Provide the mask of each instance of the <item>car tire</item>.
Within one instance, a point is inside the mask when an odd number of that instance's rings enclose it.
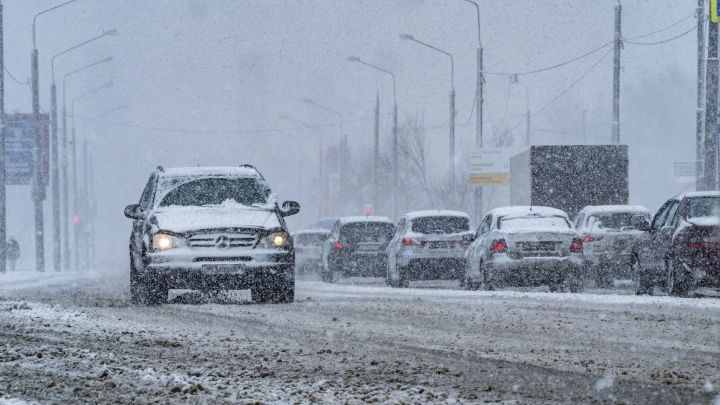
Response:
[[[294,302],[295,284],[295,280],[286,280],[284,274],[278,274],[280,275],[264,277],[259,280],[256,280],[255,284],[251,290],[251,298],[253,302],[261,304],[272,303],[272,304],[281,303],[290,303]]]
[[[666,258],[665,262],[666,280],[666,286],[669,295],[679,297],[687,297],[691,288],[687,280],[681,277],[678,277],[676,262],[673,258]]]
[[[613,280],[609,270],[606,266],[601,265],[593,266],[593,273],[595,280],[596,286],[597,288],[606,289],[610,288],[613,284]]]
[[[636,254],[631,255],[631,271],[634,284],[635,294],[638,295],[645,295],[643,294],[652,295],[653,293],[653,285],[646,272],[642,268],[640,261]]]
[[[145,271],[145,251],[143,247],[139,260],[134,256],[132,247],[130,247],[130,298],[132,304],[140,306],[150,306],[159,305],[167,302],[168,294],[168,290],[165,286],[165,283],[154,274]],[[138,268],[139,264],[143,268]]]
[[[495,291],[495,283],[492,278],[492,274],[488,271],[487,267],[484,266],[482,260],[480,263],[480,272],[483,278],[482,283],[482,289],[486,291]]]
[[[464,274],[462,280],[461,287],[464,287],[465,290],[477,291],[480,287],[479,283],[470,280],[468,276],[471,260],[467,258],[464,268]],[[480,263],[480,267],[482,268],[482,263]]]

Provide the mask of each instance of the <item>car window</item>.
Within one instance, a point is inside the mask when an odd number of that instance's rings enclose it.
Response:
[[[492,222],[492,217],[491,215],[487,215],[483,221],[481,225],[481,227],[479,231],[480,235],[482,235],[487,234],[490,230]]]
[[[689,212],[688,217],[692,218],[720,216],[720,197],[702,197],[698,198],[691,198],[689,201]]]
[[[659,229],[664,222],[669,212],[673,199],[665,203],[658,212],[653,220],[651,225],[651,229],[655,230]]]
[[[396,232],[397,234],[401,234],[404,233],[406,223],[406,219],[404,218],[402,218],[399,222],[397,226]]]
[[[575,223],[574,221],[575,227],[577,229],[581,228],[584,222],[585,216],[585,214],[579,214],[576,218]]]
[[[159,204],[160,207],[177,206],[197,206],[218,205],[229,201],[248,206],[255,204],[263,204],[267,202],[264,187],[254,178],[205,178],[191,181],[184,183],[173,189],[164,196]]]
[[[395,232],[395,227],[393,224],[377,222],[356,222],[346,224],[340,228],[340,240],[345,242],[352,243],[369,242],[386,243],[391,239]]]
[[[507,218],[500,218],[498,225],[498,230],[529,230],[536,229],[559,228],[564,229],[571,228],[571,224],[566,218],[559,216],[548,216],[544,217],[536,216],[530,216],[522,217],[514,216]]]
[[[328,238],[330,234],[324,233],[304,233],[302,234],[298,234],[295,238],[296,244],[303,245],[314,245],[319,246],[323,244]]]
[[[153,174],[146,185],[141,197],[139,204],[145,209],[150,209],[150,202],[152,201],[152,197],[156,176]]]
[[[412,221],[412,231],[416,233],[427,234],[447,234],[464,232],[470,230],[469,219],[464,217],[448,216],[434,216],[432,217],[425,217],[417,218]]]
[[[664,223],[664,226],[671,226],[674,220],[674,218],[680,204],[680,203],[681,202],[677,201],[670,207],[670,211],[669,209],[668,214]]]
[[[594,227],[601,230],[606,230],[619,231],[624,228],[632,226],[632,218],[639,215],[643,215],[645,214],[634,212],[607,212],[603,213],[596,213],[588,217],[588,224],[593,223]]]

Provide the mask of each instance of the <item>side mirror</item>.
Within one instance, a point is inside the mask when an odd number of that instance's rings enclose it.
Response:
[[[283,202],[281,207],[280,214],[284,217],[291,216],[296,214],[300,212],[300,206],[298,202],[292,201],[286,201],[284,202]]]
[[[632,217],[630,222],[631,226],[640,231],[646,232],[650,230],[650,225],[648,221],[644,216],[641,215],[637,215]]]
[[[143,219],[143,212],[141,206],[138,204],[131,204],[126,207],[124,211],[124,215],[128,218],[133,219]]]
[[[462,240],[466,242],[471,242],[475,241],[476,237],[474,233],[470,234],[465,234],[462,236]]]

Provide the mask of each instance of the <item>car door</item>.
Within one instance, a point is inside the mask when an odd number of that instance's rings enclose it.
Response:
[[[480,226],[478,230],[475,242],[473,244],[473,260],[472,265],[478,268],[480,262],[484,256],[484,247],[486,244],[487,235],[489,234],[493,220],[492,215],[488,214],[481,222]]]
[[[398,223],[396,230],[392,238],[387,247],[386,252],[388,257],[395,255],[397,255],[402,245],[402,239],[405,232],[406,218],[402,218]]]
[[[658,234],[663,226],[671,208],[674,200],[669,200],[659,209],[652,221],[649,230],[643,234],[638,243],[636,250],[641,266],[645,269],[657,272],[657,258],[659,255],[657,249],[657,242],[659,238]]]
[[[142,218],[134,219],[132,229],[130,245],[131,252],[133,253],[136,267],[142,264],[136,261],[141,259],[144,234],[146,226],[147,217],[145,214]],[[146,185],[140,199],[139,204],[143,212],[145,213],[149,212],[152,207],[152,203],[157,176],[153,174]]]
[[[338,241],[340,223],[338,220],[333,226],[329,237],[324,243],[322,249],[322,258],[323,266],[327,269],[330,263],[328,262],[331,249],[333,248],[334,243]]]
[[[669,206],[668,213],[659,229],[653,242],[653,262],[657,269],[661,271],[664,270],[666,256],[671,246],[674,232],[674,228],[672,225],[680,205],[680,201],[676,200]]]

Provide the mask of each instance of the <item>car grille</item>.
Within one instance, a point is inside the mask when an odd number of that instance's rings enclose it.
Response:
[[[193,259],[193,262],[248,262],[253,259],[250,257],[200,257]]]
[[[252,248],[256,245],[258,238],[258,234],[219,234],[199,234],[193,235],[188,238],[188,244],[191,248],[208,249],[248,248]]]

